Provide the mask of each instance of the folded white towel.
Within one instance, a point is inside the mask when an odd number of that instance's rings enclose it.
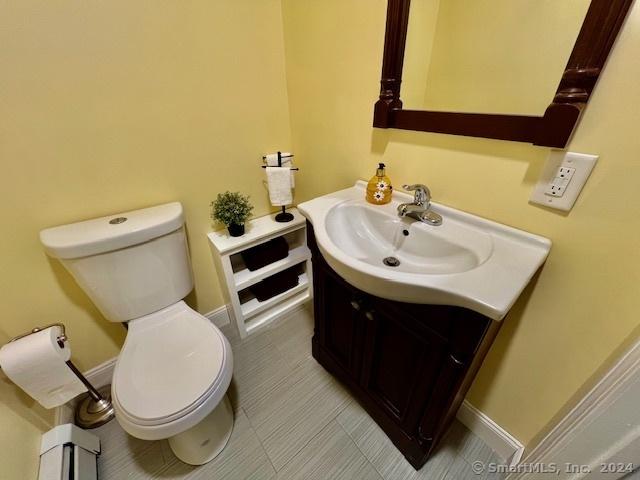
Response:
[[[269,191],[270,201],[273,206],[286,206],[291,204],[293,199],[291,184],[291,172],[289,167],[272,167],[268,166],[266,169],[267,181]]]
[[[281,167],[293,167],[292,158],[294,157],[288,152],[281,152]],[[267,166],[278,167],[278,156],[277,152],[272,154],[267,154],[265,157],[265,162]],[[295,178],[294,171],[290,169],[291,188],[295,188]]]

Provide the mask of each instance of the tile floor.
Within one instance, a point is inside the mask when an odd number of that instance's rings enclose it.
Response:
[[[438,451],[420,471],[416,472],[396,449],[380,429],[344,388],[311,357],[312,315],[305,307],[272,327],[241,342],[231,325],[222,328],[232,344],[234,355],[234,376],[229,394],[236,414],[234,429],[229,444],[217,458],[202,467],[193,467],[176,460],[166,441],[148,442],[129,437],[115,421],[93,431],[101,437],[103,452],[98,461],[100,480],[138,479],[246,479],[391,480],[473,480],[496,479],[496,474],[473,474],[471,462],[499,463],[500,459],[491,449],[459,423],[455,422]]]

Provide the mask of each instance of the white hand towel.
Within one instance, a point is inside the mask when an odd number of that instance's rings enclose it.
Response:
[[[57,342],[57,338],[61,333],[60,327],[55,326],[40,331],[4,345],[0,350],[0,365],[5,374],[28,394],[35,399],[45,408],[53,408],[61,405],[87,390],[84,386],[65,363],[70,357],[71,353],[68,346],[60,347]]]
[[[291,204],[293,199],[291,187],[291,170],[287,167],[266,167],[267,182],[271,204],[274,206],[286,206]]]
[[[288,152],[281,152],[281,167],[293,167],[292,158],[294,157]],[[278,167],[278,153],[268,154],[265,157],[265,162],[267,166]],[[295,188],[295,177],[294,170],[290,170],[291,188]]]

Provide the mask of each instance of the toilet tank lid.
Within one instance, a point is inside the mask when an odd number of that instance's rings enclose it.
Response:
[[[172,232],[183,226],[184,222],[182,206],[178,201],[148,208],[110,215],[103,217],[45,229],[40,232],[40,239],[47,253],[54,257],[64,259],[78,258],[107,252],[139,244]]]

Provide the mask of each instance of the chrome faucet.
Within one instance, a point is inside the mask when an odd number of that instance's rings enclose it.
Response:
[[[431,194],[429,189],[425,185],[419,184],[414,184],[412,185],[403,185],[402,188],[406,190],[414,192],[414,201],[411,203],[404,203],[399,205],[397,209],[399,217],[410,217],[425,223],[435,226],[442,225],[442,216],[434,212],[430,208]]]

